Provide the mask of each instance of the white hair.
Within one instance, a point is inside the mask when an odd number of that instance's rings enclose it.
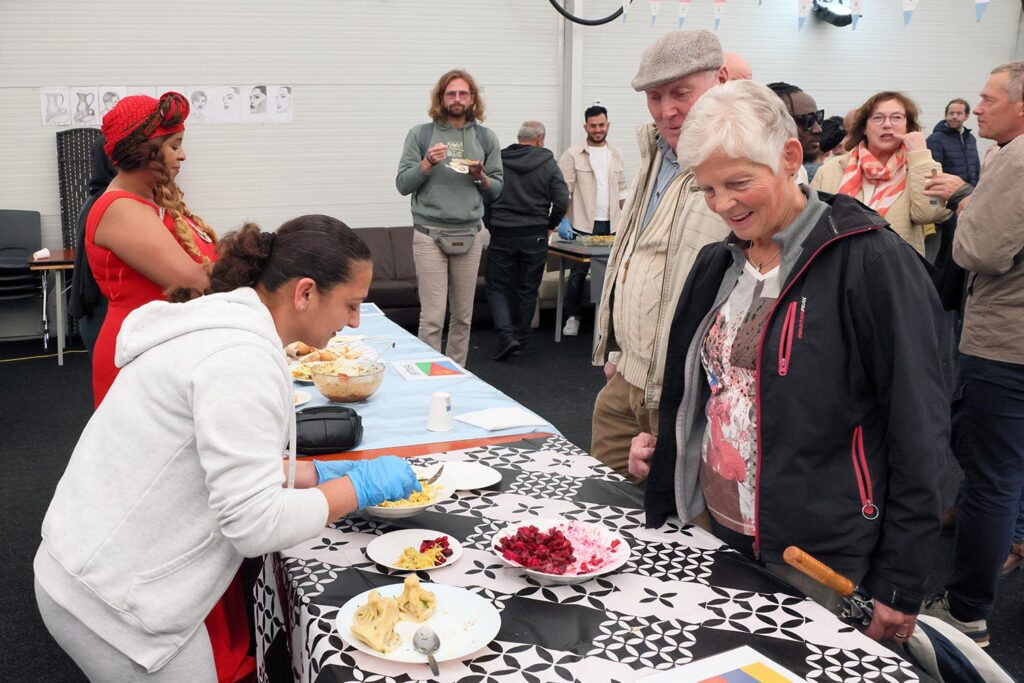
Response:
[[[1024,61],[1018,61],[1005,64],[995,68],[990,74],[1009,73],[1008,78],[1005,88],[1011,101],[1016,102],[1024,99]]]
[[[546,135],[546,130],[542,122],[530,120],[523,123],[518,132],[517,137],[518,141],[523,142],[529,142]]]
[[[798,138],[796,125],[782,100],[771,89],[752,81],[729,81],[721,86],[712,88],[699,98],[687,115],[677,146],[677,156],[682,167],[693,168],[704,162],[716,151],[730,158],[749,160],[769,167],[773,173],[778,173],[785,143],[791,138]]]

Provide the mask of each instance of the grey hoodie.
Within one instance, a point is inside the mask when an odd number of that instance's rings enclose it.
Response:
[[[118,338],[114,362],[123,369],[83,432],[46,514],[34,567],[38,583],[58,603],[114,647],[149,671],[158,670],[182,648],[226,589],[243,558],[287,548],[314,536],[326,525],[329,505],[319,489],[285,489],[282,462],[294,425],[292,386],[279,337],[268,310],[251,288],[207,296],[183,305],[153,301],[127,316]]]
[[[403,196],[412,195],[412,216],[415,224],[433,227],[465,228],[480,226],[484,211],[484,202],[495,201],[502,192],[503,174],[499,143],[495,132],[473,122],[468,122],[461,128],[454,128],[445,123],[435,123],[427,147],[443,142],[449,146],[449,158],[459,158],[481,160],[491,185],[486,189],[478,189],[470,173],[460,173],[451,169],[446,161],[439,163],[432,168],[429,174],[424,172],[420,165],[424,156],[420,148],[418,138],[419,126],[413,127],[406,137],[396,179],[396,187]]]

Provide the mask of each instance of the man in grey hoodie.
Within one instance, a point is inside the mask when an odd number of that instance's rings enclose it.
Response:
[[[453,70],[444,74],[433,87],[429,112],[432,122],[413,127],[407,134],[396,179],[396,187],[403,196],[410,195],[414,225],[413,255],[417,273],[420,304],[419,338],[440,352],[446,307],[450,307],[451,313],[446,354],[463,367],[467,358],[475,288],[482,246],[476,234],[480,231],[485,202],[495,201],[501,193],[503,177],[499,142],[494,132],[482,126],[485,107],[475,80],[465,71]]]
[[[558,226],[568,207],[568,188],[552,152],[544,147],[546,130],[540,121],[525,121],[518,132],[518,142],[502,150],[501,155],[506,175],[502,196],[486,211],[485,222],[491,234],[485,273],[488,300],[499,337],[499,344],[494,359],[500,361],[517,352],[522,353],[531,351],[527,339],[546,262],[549,231]]]

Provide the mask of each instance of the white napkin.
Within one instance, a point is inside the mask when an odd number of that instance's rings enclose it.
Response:
[[[522,426],[544,426],[548,422],[531,412],[519,407],[496,407],[455,416],[456,420],[491,431],[493,431]]]

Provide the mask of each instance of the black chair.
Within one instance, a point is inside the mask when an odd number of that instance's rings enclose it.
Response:
[[[56,132],[59,189],[61,210],[61,229],[64,248],[77,249],[76,225],[81,208],[90,195],[88,191],[91,172],[93,142],[102,134],[98,128],[75,128]]]
[[[44,348],[48,346],[48,321],[46,305],[47,284],[45,271],[37,274],[30,270],[29,263],[33,253],[41,248],[41,220],[40,213],[35,211],[11,210],[0,209],[0,301],[8,301],[42,297],[42,329]]]

